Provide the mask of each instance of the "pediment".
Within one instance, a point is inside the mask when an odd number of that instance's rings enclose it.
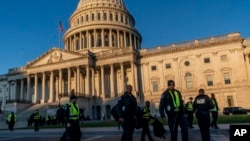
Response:
[[[31,67],[40,66],[44,65],[49,64],[57,63],[70,60],[75,59],[81,57],[81,54],[79,53],[70,52],[62,49],[57,48],[53,48],[47,52],[33,61],[28,63],[28,66]]]

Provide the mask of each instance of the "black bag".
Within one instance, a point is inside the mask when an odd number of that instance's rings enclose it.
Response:
[[[117,104],[113,106],[111,110],[111,114],[116,121],[119,121],[118,112],[118,104]]]
[[[166,138],[165,135],[166,131],[162,123],[157,119],[155,119],[152,124],[153,126],[153,131],[155,136],[158,137],[166,139],[164,138]]]

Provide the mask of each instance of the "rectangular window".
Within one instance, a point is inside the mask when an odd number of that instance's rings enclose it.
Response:
[[[158,92],[158,82],[157,81],[153,81],[153,92]]]
[[[233,96],[227,96],[227,103],[229,107],[234,106]]]
[[[231,84],[230,76],[229,72],[225,73],[224,74],[224,81],[226,85],[229,84]]]
[[[171,68],[171,64],[169,63],[168,64],[167,63],[165,67],[167,68],[165,69],[170,69]]]
[[[221,58],[222,63],[223,62],[227,61],[227,55],[222,55]]]
[[[186,84],[187,88],[193,88],[193,84],[192,77],[186,77]]]
[[[154,71],[157,69],[156,66],[151,66],[151,70]]]
[[[213,76],[211,75],[206,75],[207,83],[208,86],[213,86]]]
[[[210,58],[204,58],[204,63],[210,63]]]
[[[158,113],[159,113],[159,103],[155,103],[154,106],[155,111],[153,112]]]

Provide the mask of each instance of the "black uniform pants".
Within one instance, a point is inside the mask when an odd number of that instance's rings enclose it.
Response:
[[[124,117],[124,122],[122,124],[123,131],[121,139],[121,141],[132,141],[133,139],[133,134],[135,127],[135,119],[132,117],[126,117],[125,119]]]
[[[171,135],[171,141],[177,141],[178,129],[178,125],[180,126],[181,130],[182,137],[182,141],[188,141],[188,127],[186,118],[184,114],[185,113],[174,112],[176,113],[168,114],[168,122]]]
[[[13,131],[14,125],[16,123],[12,122],[9,122],[8,125],[9,130],[12,131]]]
[[[40,120],[34,120],[34,131],[39,131],[39,126]]]
[[[153,141],[153,139],[150,133],[149,124],[148,125],[149,119],[142,118],[142,130],[141,137],[141,141],[145,141],[145,136],[147,135],[149,139],[149,141]]]
[[[211,111],[212,117],[211,127],[217,128],[218,126],[217,125],[218,115],[218,111]]]
[[[200,129],[202,140],[203,141],[210,141],[210,116],[208,115],[206,116],[202,116],[198,118],[197,117],[199,127]]]
[[[70,138],[70,141],[80,141],[81,139],[82,134],[80,128],[79,120],[70,120],[69,122],[71,125],[71,127],[69,127],[65,130],[68,130]]]
[[[193,124],[194,112],[192,111],[187,111],[187,116],[188,126],[191,127],[193,126]]]

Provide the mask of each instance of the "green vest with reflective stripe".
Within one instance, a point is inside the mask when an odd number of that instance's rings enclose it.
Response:
[[[146,106],[144,106],[143,111],[144,115],[143,113],[142,118],[149,119],[150,115],[150,111],[148,107]]]
[[[75,104],[74,106],[74,104],[70,102],[68,103],[69,107],[69,119],[72,120],[78,120],[80,115],[80,112],[78,104]]]
[[[178,93],[175,89],[174,94],[169,90],[169,92],[172,98],[174,107],[176,109],[173,111],[179,111],[180,103],[180,98]],[[174,98],[175,96],[175,100]]]
[[[193,106],[192,102],[188,102],[187,105],[187,111],[193,111]]]
[[[36,113],[34,116],[34,120],[40,120],[41,116],[40,117],[40,113]]]
[[[7,121],[10,122],[12,117],[12,114],[9,114],[7,117]],[[14,123],[16,120],[16,115],[14,113]]]
[[[210,110],[212,111],[218,111],[215,100],[213,99],[211,99],[212,102],[214,106],[214,108]]]

